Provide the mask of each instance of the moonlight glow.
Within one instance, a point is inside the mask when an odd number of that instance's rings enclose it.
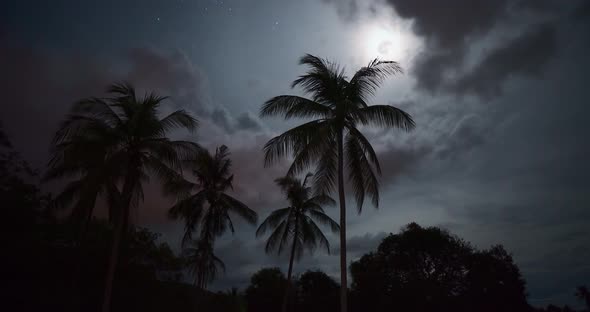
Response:
[[[374,22],[374,23],[367,24],[360,28],[356,36],[356,43],[364,59],[372,59],[376,57],[382,59],[392,60],[407,64],[411,54],[416,52],[419,46],[419,40],[413,36],[410,30],[400,24]]]

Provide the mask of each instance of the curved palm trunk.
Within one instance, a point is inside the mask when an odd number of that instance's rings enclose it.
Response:
[[[287,310],[287,304],[289,300],[289,295],[291,288],[291,283],[292,271],[296,246],[296,241],[298,229],[298,217],[296,214],[295,223],[295,227],[294,232],[293,243],[291,251],[290,260],[288,269],[287,282],[285,293],[282,306],[282,312],[286,312]]]
[[[105,282],[105,286],[103,300],[102,312],[109,312],[111,307],[111,301],[114,278],[121,248],[121,244],[128,227],[129,219],[129,208],[132,197],[132,192],[136,178],[136,173],[131,173],[126,177],[121,196],[123,200],[119,201],[120,213],[117,224],[115,228],[114,239],[111,250],[107,272]]]
[[[340,312],[347,312],[347,271],[346,248],[346,209],[343,176],[343,157],[343,135],[342,130],[339,130],[337,139],[338,151],[338,187],[340,210],[340,263],[341,275],[340,298]]]

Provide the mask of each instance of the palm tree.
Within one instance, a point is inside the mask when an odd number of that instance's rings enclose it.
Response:
[[[189,271],[194,277],[194,285],[201,289],[205,289],[208,283],[211,283],[215,278],[220,270],[225,272],[225,266],[222,260],[215,256],[213,251],[213,247],[210,241],[206,239],[201,239],[192,241],[192,246],[185,249],[184,252],[186,258],[189,265]]]
[[[309,66],[310,70],[293,82],[292,87],[301,86],[306,93],[311,95],[311,99],[290,95],[277,96],[267,101],[263,106],[260,113],[261,117],[277,115],[282,115],[285,119],[298,118],[313,118],[313,120],[293,128],[273,138],[264,146],[265,156],[265,165],[270,165],[278,159],[292,153],[294,160],[287,174],[291,175],[296,174],[315,164],[316,170],[314,181],[318,191],[328,193],[334,189],[337,180],[340,209],[340,246],[341,288],[340,295],[341,311],[346,311],[347,280],[346,249],[346,210],[344,188],[344,172],[345,158],[350,183],[357,203],[357,209],[360,214],[366,194],[370,196],[374,206],[378,207],[379,195],[377,175],[381,172],[377,156],[369,141],[359,130],[358,126],[377,126],[389,128],[400,128],[408,131],[414,128],[415,124],[410,115],[400,109],[387,105],[375,105],[369,106],[367,102],[387,76],[403,72],[397,62],[389,61],[380,61],[376,59],[357,71],[349,81],[343,71],[338,65],[308,54],[300,59],[300,64]]]
[[[268,253],[275,251],[279,254],[290,244],[291,249],[287,279],[287,286],[283,302],[282,311],[286,311],[290,288],[293,264],[295,258],[299,259],[305,246],[312,251],[318,245],[323,246],[329,251],[329,242],[315,222],[329,226],[332,232],[339,232],[339,227],[337,223],[324,213],[322,205],[335,205],[335,201],[327,195],[323,194],[313,196],[311,187],[307,186],[307,181],[312,175],[308,173],[303,182],[289,175],[275,180],[285,194],[290,206],[273,211],[259,227],[256,233],[257,237],[263,235],[268,231],[272,231],[264,250]]]
[[[191,131],[197,128],[197,120],[181,109],[159,119],[158,108],[165,98],[151,93],[139,98],[130,83],[112,84],[107,90],[110,96],[106,98],[87,98],[76,103],[60,126],[53,140],[52,154],[46,179],[75,178],[66,187],[60,197],[64,205],[76,200],[74,210],[84,210],[80,213],[87,219],[91,217],[97,196],[107,195],[110,204],[109,217],[115,225],[115,233],[106,276],[103,306],[101,311],[109,311],[113,283],[121,242],[129,224],[130,209],[138,206],[143,199],[143,185],[152,175],[164,181],[176,179],[181,169],[181,160],[200,150],[199,146],[192,142],[170,140],[167,136],[170,131],[180,128],[185,128]]]
[[[575,294],[579,299],[584,301],[587,307],[588,311],[590,311],[590,292],[586,286],[578,286]]]
[[[231,166],[231,161],[228,148],[223,145],[216,149],[215,155],[211,155],[208,151],[203,151],[186,162],[193,167],[192,171],[196,179],[196,183],[184,179],[172,181],[167,187],[168,192],[177,194],[180,198],[177,202],[169,211],[169,215],[174,219],[183,219],[185,223],[185,233],[182,241],[183,245],[192,240],[194,232],[198,231],[198,240],[208,243],[213,249],[215,238],[225,233],[228,228],[234,233],[234,227],[229,213],[235,213],[251,224],[257,224],[257,213],[251,209],[245,204],[228,194],[227,191],[233,188],[233,176],[230,172]],[[190,194],[192,190],[196,190],[195,194]]]

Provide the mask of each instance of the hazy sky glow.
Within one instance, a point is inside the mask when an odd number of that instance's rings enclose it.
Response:
[[[396,232],[407,222],[441,226],[483,248],[500,243],[512,252],[528,283],[531,304],[576,304],[573,287],[590,281],[590,171],[587,135],[590,131],[588,97],[590,6],[588,1],[467,0],[437,1],[384,0],[224,1],[204,0],[58,1],[17,2],[0,4],[0,82],[2,123],[15,145],[37,168],[44,165],[52,132],[74,99],[101,94],[108,83],[124,79],[133,82],[142,90],[156,90],[171,97],[166,110],[183,107],[199,117],[202,127],[194,138],[209,148],[226,143],[231,149],[236,175],[235,193],[263,217],[285,204],[272,181],[285,173],[286,162],[263,171],[261,147],[269,138],[297,123],[257,118],[260,105],[274,95],[300,93],[289,85],[305,69],[296,62],[306,52],[339,62],[349,74],[375,57],[399,61],[406,73],[388,80],[372,102],[396,105],[414,115],[418,128],[411,134],[364,128],[380,155],[383,171],[380,208],[366,206],[359,217],[351,204],[349,214],[350,260],[375,248],[385,233]],[[254,228],[238,222],[236,234],[223,237],[215,247],[228,268],[225,276],[216,281],[212,288],[245,287],[251,274],[262,266],[286,266],[284,259],[264,254],[263,240],[254,240]],[[165,218],[170,201],[161,197],[155,184],[143,208],[134,215],[137,223],[163,233],[163,238],[178,249],[183,226]],[[295,265],[296,273],[317,267],[335,276],[339,270],[337,256],[318,252]],[[337,237],[331,237],[332,248],[337,249]],[[336,208],[328,212],[337,218]]]

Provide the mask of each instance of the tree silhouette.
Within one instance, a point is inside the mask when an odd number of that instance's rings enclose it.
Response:
[[[102,311],[110,311],[112,287],[122,239],[128,227],[130,209],[138,206],[143,199],[143,183],[149,180],[150,176],[155,176],[164,181],[176,179],[181,168],[181,159],[199,150],[199,146],[191,142],[170,140],[167,136],[170,131],[180,128],[185,128],[192,131],[197,128],[197,120],[181,109],[162,118],[158,116],[159,107],[165,98],[152,93],[139,98],[131,84],[112,84],[108,89],[109,98],[87,98],[76,103],[60,126],[54,138],[49,170],[46,178],[53,179],[66,177],[74,179],[65,188],[61,198],[65,204],[77,199],[77,207],[87,209],[83,214],[90,219],[92,212],[97,195],[107,195],[110,205],[110,218],[115,222],[115,233],[106,276],[103,307]]]
[[[590,311],[590,293],[587,287],[585,286],[578,286],[575,294],[580,300],[584,301],[588,310]]]
[[[251,278],[250,283],[245,292],[247,307],[246,311],[269,312],[279,311],[281,304],[281,297],[285,291],[287,282],[284,275],[279,268],[264,268],[253,274]]]
[[[398,234],[390,235],[383,240],[376,251],[365,255],[351,265],[353,306],[355,310],[380,311],[402,310],[411,311],[527,311],[529,307],[526,301],[525,283],[511,257],[501,246],[495,246],[487,250],[480,251],[475,249],[461,239],[441,229],[434,227],[423,228],[413,222],[407,226]]]
[[[202,289],[206,288],[207,284],[213,282],[219,271],[225,271],[225,266],[222,260],[214,255],[213,248],[211,241],[204,239],[192,241],[192,247],[189,247],[184,250],[184,254],[189,266],[189,273],[194,276],[194,285]]]
[[[316,312],[334,312],[338,311],[338,295],[339,285],[329,276],[325,273],[320,271],[307,271],[300,276],[297,281],[297,311]]]
[[[289,170],[288,175],[296,174],[315,164],[317,169],[314,181],[320,193],[333,191],[337,181],[340,207],[340,225],[341,311],[346,312],[347,278],[346,241],[346,211],[344,187],[344,174],[345,158],[348,171],[348,179],[351,184],[360,214],[366,194],[370,196],[374,206],[378,207],[379,195],[377,174],[381,171],[376,153],[365,136],[359,130],[358,126],[375,126],[408,130],[414,128],[415,124],[409,114],[397,108],[387,105],[377,105],[369,106],[367,102],[387,76],[403,72],[397,62],[374,60],[359,70],[348,81],[343,70],[336,64],[309,54],[300,59],[300,64],[310,67],[309,71],[294,81],[292,87],[301,86],[306,93],[311,95],[311,99],[289,95],[278,96],[266,101],[260,112],[261,117],[279,115],[286,119],[297,118],[315,118],[313,120],[291,129],[273,138],[264,146],[265,156],[265,164],[269,165],[281,157],[293,153],[294,160]]]
[[[230,213],[235,213],[251,224],[257,224],[257,214],[245,204],[226,193],[232,189],[233,177],[231,173],[231,161],[228,148],[223,145],[216,149],[215,155],[211,155],[208,151],[202,151],[185,162],[192,167],[192,172],[196,179],[196,183],[182,179],[177,179],[167,184],[167,192],[176,194],[180,198],[175,205],[170,208],[169,214],[172,218],[185,220],[185,233],[182,241],[184,245],[193,239],[193,233],[199,231],[198,246],[211,248],[211,252],[200,249],[211,259],[216,259],[213,254],[213,250],[215,238],[223,234],[229,228],[232,233],[235,231],[231,220]],[[206,272],[211,272],[213,260],[200,262],[204,267],[192,267],[197,272],[195,276],[204,276],[208,278],[198,279],[203,283],[197,283],[198,286],[203,286],[212,281],[209,277],[216,276]],[[196,193],[190,194],[195,189]]]
[[[279,254],[287,248],[291,247],[286,289],[282,307],[283,312],[287,311],[287,304],[289,297],[294,259],[301,257],[304,247],[313,250],[319,245],[324,247],[329,251],[329,242],[315,222],[329,226],[332,232],[338,232],[339,228],[338,224],[325,214],[322,205],[335,205],[334,199],[324,194],[312,196],[312,188],[307,185],[307,181],[312,175],[308,174],[303,181],[290,176],[283,177],[275,180],[289,201],[289,206],[274,211],[263,221],[256,232],[257,237],[263,235],[268,231],[272,231],[267,241],[265,249],[267,253],[275,251]]]

